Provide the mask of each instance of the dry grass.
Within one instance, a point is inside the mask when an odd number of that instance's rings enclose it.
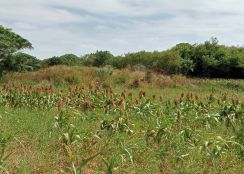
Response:
[[[82,84],[86,85],[92,82],[98,82],[106,86],[112,86],[116,85],[121,86],[128,86],[136,80],[139,81],[140,87],[145,87],[145,88],[149,87],[163,89],[161,88],[184,87],[192,86],[193,82],[184,76],[180,75],[169,76],[165,75],[160,75],[152,74],[151,81],[150,83],[145,80],[145,76],[146,72],[140,71],[132,71],[128,69],[118,70],[110,70],[106,68],[82,67],[55,66],[53,67],[46,68],[38,71],[33,72],[15,73],[9,73],[3,77],[2,81],[5,83],[28,82],[33,83],[38,83],[69,84]]]
[[[3,77],[3,82],[7,83],[15,81],[20,81],[37,82],[41,82],[46,81],[54,83],[61,83],[59,84],[66,83],[74,83],[89,82],[85,80],[94,78],[95,74],[95,73],[94,69],[90,68],[84,68],[86,67],[79,68],[73,67],[73,68],[65,66],[56,66],[48,68],[42,69],[38,71],[33,72],[15,73],[9,73]]]

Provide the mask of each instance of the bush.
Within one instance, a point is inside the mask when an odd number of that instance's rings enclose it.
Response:
[[[83,56],[83,65],[90,66],[102,67],[106,65],[113,57],[114,59],[114,56],[108,51],[97,51],[96,53],[90,54]]]
[[[145,77],[146,78],[144,78],[146,82],[151,83],[152,79],[152,72],[148,70],[147,72],[146,70]]]
[[[13,54],[13,55],[6,58],[4,62],[4,64],[5,70],[10,71],[22,72],[25,71],[31,71],[39,69],[41,65],[41,61],[37,59],[33,56],[29,55],[25,53],[17,52],[19,53]]]
[[[43,61],[43,66],[48,66],[63,65],[74,66],[83,64],[82,63],[82,59],[73,54],[67,54],[63,55],[59,57],[54,57],[47,59]]]
[[[111,76],[113,73],[112,68],[108,66],[107,67],[101,68],[98,70],[96,70],[96,73],[97,77],[101,79],[102,80],[104,80],[110,77],[111,77]]]
[[[155,67],[161,69],[164,73],[169,74],[175,74],[180,72],[180,59],[181,59],[179,55],[175,52],[164,52],[166,53],[162,53],[162,54],[158,60],[155,64]]]

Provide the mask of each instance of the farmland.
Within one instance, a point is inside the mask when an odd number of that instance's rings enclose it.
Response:
[[[137,0],[51,1],[11,0],[13,1],[0,1],[0,174],[244,174],[244,78],[243,11],[244,1],[172,1],[168,0],[142,1]]]
[[[167,76],[160,74],[149,73],[145,71],[119,70],[114,70],[110,68],[98,68],[57,66],[32,72],[20,73],[9,73],[3,76],[0,91],[0,151],[0,170],[4,173],[120,173],[244,173],[243,163],[244,151],[244,84],[244,80],[190,79],[180,75]]]

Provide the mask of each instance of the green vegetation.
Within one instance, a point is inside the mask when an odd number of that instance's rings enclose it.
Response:
[[[4,70],[5,71],[18,70],[18,71],[24,67],[26,65],[22,63],[29,63],[31,62],[26,60],[31,58],[30,57],[25,54],[18,54],[18,51],[22,49],[28,48],[32,48],[32,44],[27,40],[16,34],[9,29],[5,28],[4,27],[0,25],[0,77]],[[17,63],[18,68],[16,67],[15,69],[16,64]],[[16,54],[17,52],[17,56]]]
[[[24,71],[31,71],[39,69],[41,65],[41,61],[32,56],[25,53],[18,52],[5,60],[4,65],[5,69],[9,71],[23,72]]]
[[[98,173],[116,174],[125,173],[220,173],[244,173],[244,81],[231,79],[201,79],[197,77],[244,78],[244,48],[220,46],[216,38],[201,44],[180,44],[167,51],[159,52],[146,52],[130,53],[123,56],[113,56],[109,51],[100,51],[80,57],[70,54],[43,60],[39,60],[19,50],[32,47],[29,42],[4,27],[0,26],[0,65],[1,71],[0,94],[0,173],[30,173],[45,174],[62,173],[67,174]]]
[[[38,60],[34,57],[23,53],[18,53],[19,50],[26,48],[33,48],[30,42],[20,36],[1,26],[0,29],[0,65],[1,71],[32,71],[40,68],[58,65],[79,66],[88,66],[103,67],[108,65],[118,69],[130,68],[131,69],[141,68],[150,70],[157,73],[170,74],[181,74],[194,77],[219,78],[225,78],[244,79],[244,48],[240,47],[230,47],[218,44],[217,38],[214,38],[201,44],[195,44],[181,43],[170,49],[165,51],[159,51],[149,52],[143,51],[135,53],[130,53],[120,56],[114,56],[108,51],[99,51],[79,57],[72,54],[66,54],[58,57],[54,57],[43,60]]]
[[[58,65],[64,65],[73,66],[82,65],[82,62],[80,58],[73,54],[66,54],[64,55],[63,55],[59,57],[54,57],[47,59],[43,60],[42,64],[43,64],[44,67],[46,67]]]
[[[89,68],[59,66],[33,72],[8,74],[4,76],[4,83],[1,88],[0,97],[0,108],[1,136],[4,141],[4,159],[1,165],[3,171],[13,173],[198,173],[243,173],[244,134],[243,130],[244,116],[244,82],[240,80],[214,80],[188,79],[183,76],[165,76],[143,71],[120,70]],[[72,77],[77,77],[77,81],[71,81]],[[133,83],[139,84],[131,89]],[[62,71],[62,77],[56,76]]]

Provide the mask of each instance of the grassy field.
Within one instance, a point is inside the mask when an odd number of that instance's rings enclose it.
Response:
[[[32,72],[7,74],[2,78],[0,92],[0,173],[32,173],[36,174],[57,173],[77,174],[82,173],[105,173],[109,174],[114,173],[118,174],[125,173],[204,173],[244,173],[244,80],[196,79],[190,79],[180,75],[174,76],[157,75],[142,71],[120,70],[113,70],[109,67],[101,69],[96,68],[59,66]]]

